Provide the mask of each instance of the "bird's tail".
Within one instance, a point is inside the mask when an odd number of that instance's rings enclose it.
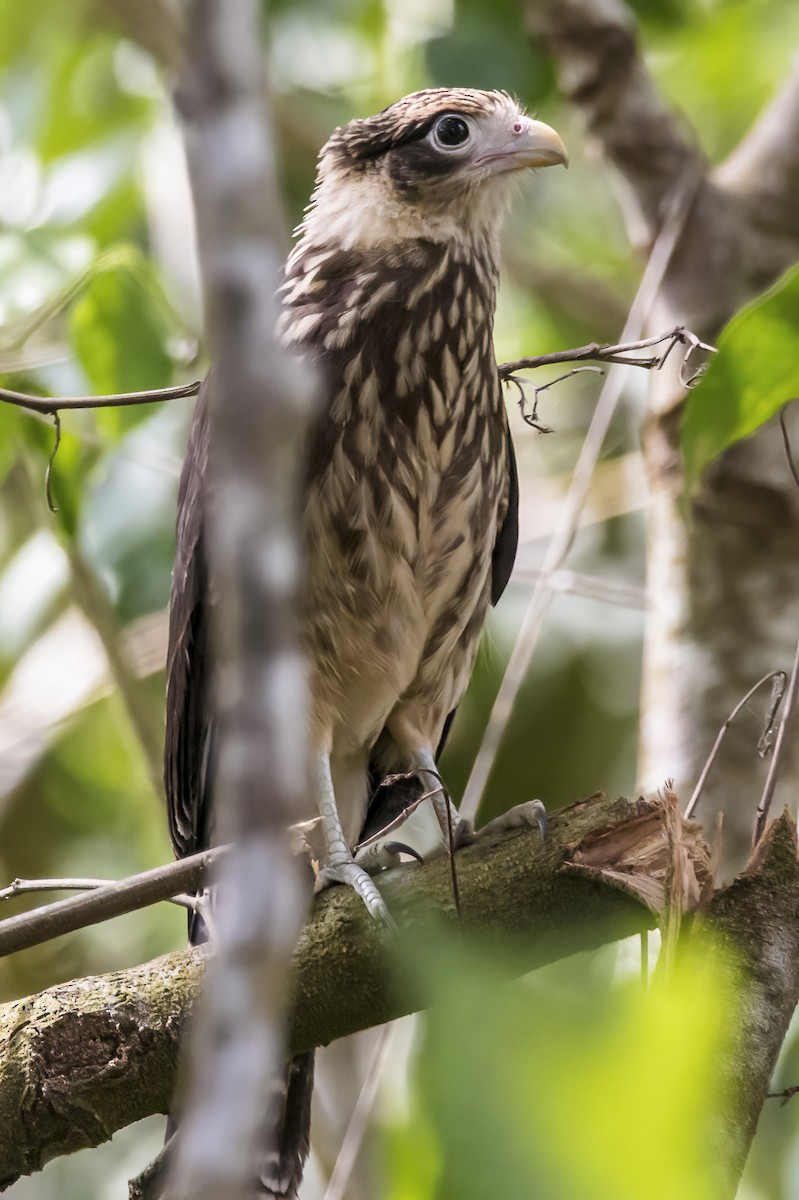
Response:
[[[262,1200],[297,1200],[310,1145],[310,1122],[314,1075],[315,1051],[292,1056],[276,1076],[270,1092],[271,1100],[264,1124],[263,1137],[264,1150],[260,1158],[254,1195]],[[189,941],[193,946],[204,943],[209,939],[205,923],[197,912],[189,912]],[[177,1130],[177,1122],[171,1115],[168,1119],[166,1138],[167,1143]]]
[[[276,1110],[270,1117],[266,1135],[273,1144],[277,1129],[277,1145],[265,1158],[259,1181],[259,1196],[284,1200],[297,1200],[305,1163],[309,1152],[311,1103],[314,1077],[314,1051],[290,1057],[280,1082],[275,1085]]]

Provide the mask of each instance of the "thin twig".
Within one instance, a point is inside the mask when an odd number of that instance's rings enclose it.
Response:
[[[753,845],[757,845],[765,829],[785,751],[788,731],[795,707],[799,690],[799,640],[797,642],[793,664],[783,707],[781,720],[774,746],[773,754],[763,792],[757,811],[753,840]]]
[[[375,1101],[378,1085],[396,1034],[396,1022],[383,1026],[374,1045],[363,1083],[350,1119],[324,1195],[322,1200],[344,1200],[352,1173],[360,1151],[369,1117]]]
[[[469,819],[474,819],[497,754],[504,730],[533,655],[552,594],[548,584],[548,577],[561,567],[572,545],[602,446],[622,393],[623,378],[618,366],[612,366],[604,383],[574,470],[570,487],[542,566],[542,578],[534,589],[479,747],[460,807],[461,813]],[[629,313],[622,336],[625,345],[640,331],[651,310],[700,185],[701,177],[691,176],[682,180],[673,190],[663,223],[654,243],[640,284]],[[511,370],[518,364],[506,364]],[[663,335],[654,342],[665,340]]]
[[[71,932],[200,888],[204,885],[211,867],[227,853],[228,847],[224,846],[210,850],[107,884],[75,897],[70,897],[0,921],[0,957],[34,946]]]
[[[770,738],[787,683],[787,673],[781,670],[776,670],[768,673],[757,682],[734,707],[720,728],[700,775],[684,814],[686,820],[691,818],[697,806],[709,772],[729,728],[756,693],[768,682],[773,681],[772,692],[765,728],[758,744],[758,752],[764,757],[771,745]]]
[[[799,486],[799,469],[794,458],[786,423],[786,413],[789,405],[796,402],[795,398],[786,403],[780,410],[779,415],[780,426],[787,460],[790,472],[798,488]]]
[[[528,381],[519,379],[516,375],[508,376],[503,382],[508,383],[513,383],[519,391],[519,409],[523,420],[534,429],[541,433],[548,433],[553,431],[539,422],[538,407],[539,397],[541,393],[581,373],[590,372],[604,375],[604,370],[600,366],[585,365],[573,368],[567,372],[541,385],[534,387],[532,408],[528,410],[526,406],[526,398],[525,385]]]
[[[446,805],[447,821],[447,838],[454,905],[459,917],[461,912],[459,887],[455,855],[454,832],[452,821],[452,808],[449,795],[440,774],[425,767],[406,772],[393,773],[384,777],[373,795],[381,788],[403,780],[417,779],[423,773],[433,776],[438,781],[438,786],[424,793],[413,801],[402,814],[369,840],[377,841],[390,829],[398,824],[426,800],[441,794]],[[408,853],[414,853],[409,847],[403,847]]]
[[[634,611],[644,611],[647,607],[647,594],[645,589],[638,586],[573,571],[567,568],[561,568],[548,577],[548,583],[553,592],[570,594],[602,603],[615,605]],[[540,568],[530,566],[522,560],[514,570],[514,580],[518,582],[538,582],[542,577],[543,573]]]
[[[658,369],[666,359],[675,345],[680,344],[691,346],[699,343],[699,339],[680,325],[667,332],[650,338],[627,341],[612,345],[591,343],[579,347],[537,356],[526,357],[499,365],[498,369],[501,379],[505,380],[518,371],[571,362],[593,361],[611,364],[637,366],[647,370]],[[636,357],[635,351],[659,345],[665,342],[670,343],[664,353],[656,356]]]
[[[782,1103],[780,1107],[784,1107],[793,1096],[799,1093],[799,1086],[793,1085],[786,1088],[778,1092],[768,1092],[766,1098],[774,1098],[781,1099]]]
[[[770,766],[760,803],[758,807],[752,844],[757,844],[763,834],[776,787],[788,730],[796,703],[799,689],[799,640],[796,649],[787,694]],[[785,420],[786,404],[780,410],[780,424],[786,456],[793,479],[799,488],[799,477]]]
[[[0,387],[0,402],[41,414],[56,415],[59,411],[97,409],[108,407],[124,407],[163,402],[168,400],[197,396],[201,386],[201,381],[196,381],[190,384],[146,391],[104,395],[91,397],[87,396],[57,397],[40,397]]]
[[[49,891],[92,891],[100,888],[115,886],[118,881],[107,879],[70,877],[70,878],[15,879],[9,886],[0,890],[0,902],[8,900],[20,895],[31,894]],[[173,903],[196,912],[199,902],[199,897],[183,893],[178,893],[165,898],[167,902]]]
[[[52,490],[52,474],[53,466],[61,441],[61,421],[59,412],[57,411],[52,414],[54,420],[55,432],[54,444],[48,462],[45,473],[45,495],[48,508],[51,513],[58,513],[58,508],[53,501]]]

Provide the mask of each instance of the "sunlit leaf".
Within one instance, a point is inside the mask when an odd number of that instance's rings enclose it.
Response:
[[[790,270],[769,290],[739,312],[727,325],[719,340],[719,351],[710,362],[705,376],[689,395],[681,430],[682,447],[685,463],[686,486],[690,489],[696,486],[704,469],[731,445],[749,436],[777,413],[782,406],[799,394],[799,358],[796,352],[796,338],[799,325],[799,266]]]
[[[45,161],[103,141],[122,130],[136,131],[146,124],[152,112],[152,103],[148,98],[127,93],[120,86],[114,62],[116,39],[107,35],[100,34],[70,46],[49,78],[51,93],[44,108],[44,116],[37,139],[37,149]]]
[[[171,378],[172,362],[166,344],[170,332],[163,298],[152,265],[132,248],[123,248],[106,261],[105,268],[94,274],[72,309],[70,323],[73,348],[96,394],[146,390],[168,385]],[[146,409],[110,410],[98,411],[98,423],[113,437],[145,417]]]

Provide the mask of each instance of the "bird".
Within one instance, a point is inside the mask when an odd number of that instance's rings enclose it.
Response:
[[[316,184],[285,267],[278,335],[284,346],[318,363],[327,399],[310,426],[303,449],[300,524],[305,575],[298,616],[310,674],[310,733],[321,845],[317,890],[338,882],[353,887],[377,920],[390,920],[359,846],[430,792],[441,828],[465,829],[441,785],[437,761],[456,708],[467,686],[489,608],[499,600],[511,574],[518,537],[518,489],[513,449],[493,345],[501,226],[521,171],[568,162],[565,146],[553,128],[529,116],[507,92],[434,87],[407,95],[374,116],[355,119],[334,131],[320,152]],[[177,856],[213,845],[215,732],[209,694],[213,649],[210,637],[211,598],[205,528],[209,393],[215,384],[212,370],[199,395],[180,484],[168,651],[165,775],[169,828]],[[278,1090],[279,1126],[259,1179],[259,1195],[294,1200],[308,1151],[313,1055],[291,1059]],[[189,936],[202,940],[202,921],[194,920]]]

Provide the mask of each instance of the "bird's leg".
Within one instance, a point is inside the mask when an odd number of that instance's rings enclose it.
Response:
[[[473,822],[462,816],[454,806],[441,781],[436,764],[429,747],[423,747],[413,752],[416,769],[423,778],[427,789],[432,793],[430,797],[446,844],[450,845],[450,829],[452,833],[451,843],[454,851],[488,834],[509,832],[514,829],[536,827],[540,830],[542,839],[546,839],[548,826],[546,810],[542,802],[536,799],[517,805],[489,822],[478,830],[474,829]]]
[[[413,756],[415,769],[422,778],[425,788],[430,794],[430,800],[446,843],[449,847],[451,835],[453,848],[457,848],[471,832],[471,823],[462,818],[453,804],[442,782],[435,760],[429,747],[424,746],[416,749]]]
[[[316,762],[316,783],[322,836],[324,841],[324,862],[317,877],[315,891],[319,891],[333,883],[341,883],[353,888],[363,901],[371,915],[389,925],[394,924],[379,892],[366,870],[354,861],[353,855],[344,835],[336,803],[328,753],[319,752]]]

